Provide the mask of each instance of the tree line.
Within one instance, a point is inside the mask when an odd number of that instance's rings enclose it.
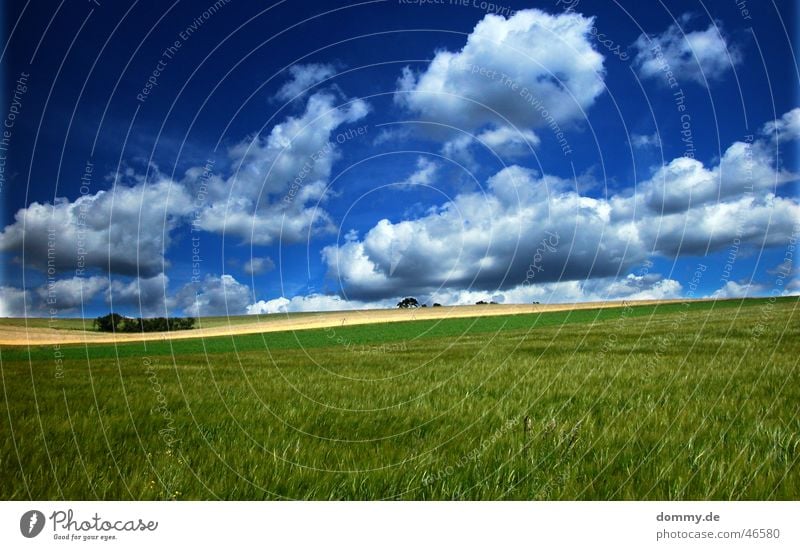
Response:
[[[196,321],[196,319],[192,317],[181,318],[177,317],[169,318],[162,317],[150,318],[136,318],[126,317],[116,313],[112,313],[104,316],[98,317],[94,321],[94,325],[97,330],[103,332],[121,332],[125,333],[142,332],[161,332],[193,329]]]
[[[427,304],[421,304],[416,298],[412,297],[407,297],[398,302],[397,307],[403,309],[416,308],[423,307],[427,307]],[[499,304],[495,301],[491,301],[489,302],[482,300],[476,302],[476,305],[495,305]],[[433,307],[441,307],[441,303],[433,303]],[[538,304],[540,302],[533,302],[534,304]]]

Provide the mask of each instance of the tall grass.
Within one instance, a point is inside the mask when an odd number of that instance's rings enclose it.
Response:
[[[698,304],[387,324],[200,340],[85,347],[1,348],[3,437],[0,447],[0,495],[5,499],[791,499],[800,497],[800,386],[797,299],[719,304]]]

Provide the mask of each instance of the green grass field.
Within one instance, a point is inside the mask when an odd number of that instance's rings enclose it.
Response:
[[[465,319],[380,324],[307,331],[118,345],[1,348],[3,438],[0,444],[0,496],[5,499],[767,499],[800,499],[800,328],[797,298],[699,303]]]

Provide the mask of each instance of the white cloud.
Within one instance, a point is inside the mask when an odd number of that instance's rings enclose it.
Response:
[[[547,230],[557,234],[557,248],[546,253],[546,273],[539,277],[544,281],[585,277],[588,265],[597,277],[617,274],[621,262],[626,264],[643,258],[643,251],[636,245],[626,254],[627,244],[637,233],[627,224],[610,224],[611,206],[604,201],[581,196],[569,191],[570,182],[549,176],[541,177],[529,169],[513,166],[499,172],[488,181],[485,192],[465,192],[419,219],[394,223],[384,219],[374,226],[363,238],[323,249],[323,256],[330,270],[330,277],[340,283],[347,294],[356,299],[376,299],[404,294],[424,294],[443,286],[491,290],[513,286],[521,283],[541,241],[547,237]],[[403,257],[398,260],[394,243],[402,243]],[[606,252],[595,259],[598,249]]]
[[[480,300],[502,303],[573,303],[615,300],[651,300],[680,298],[683,290],[682,286],[678,281],[664,278],[658,274],[636,275],[630,274],[623,277],[609,277],[585,280],[558,281],[532,285],[520,285],[494,294],[490,292],[474,290],[453,290],[443,289],[423,299],[445,305],[471,305]]]
[[[613,281],[609,287],[601,291],[595,290],[598,299],[615,299],[622,298],[630,300],[650,300],[673,299],[681,297],[683,286],[675,279],[664,279],[659,276],[650,279],[646,277],[629,274],[625,279]],[[590,300],[596,299],[592,296]]]
[[[766,286],[755,283],[747,283],[745,282],[739,283],[732,281],[727,281],[723,286],[712,293],[710,297],[716,299],[742,298],[759,296],[765,292]]]
[[[329,78],[335,74],[335,69],[332,65],[326,64],[297,64],[288,68],[291,79],[281,87],[275,96],[278,100],[288,101],[300,98],[311,88],[317,84]]]
[[[43,309],[56,309],[60,311],[69,310],[88,304],[94,297],[108,287],[109,282],[107,277],[94,276],[90,277],[75,277],[53,281],[38,288],[37,292],[42,302],[47,306]]]
[[[243,269],[247,274],[254,275],[264,274],[274,269],[275,265],[271,258],[267,257],[251,257],[244,265]]]
[[[780,118],[776,120],[767,122],[762,129],[762,133],[768,136],[777,137],[782,140],[793,140],[800,139],[800,108],[795,108],[786,113]]]
[[[236,165],[235,173],[226,179],[215,178],[208,183],[210,200],[198,217],[197,226],[210,232],[232,234],[247,242],[262,245],[270,244],[280,237],[284,242],[297,242],[307,237],[309,229],[323,231],[332,229],[330,217],[318,204],[324,200],[333,163],[339,157],[335,131],[343,125],[355,123],[367,115],[369,108],[365,101],[355,99],[337,107],[335,95],[320,91],[309,98],[304,113],[298,117],[291,117],[272,128],[269,135],[246,140],[231,149],[230,153]]]
[[[533,154],[533,148],[541,142],[539,138],[533,131],[522,129],[516,129],[506,126],[487,128],[473,138],[470,134],[462,134],[449,140],[443,145],[442,154],[464,165],[473,170],[478,166],[469,149],[479,143],[491,153],[505,159],[518,159]]]
[[[538,145],[540,141],[537,135],[529,130],[516,130],[507,126],[503,126],[498,128],[488,129],[477,136],[478,141],[500,156],[509,157],[520,157],[532,153],[532,147]]]
[[[463,192],[419,218],[394,223],[383,218],[360,238],[352,236],[343,242],[323,248],[322,254],[331,278],[349,298],[370,301],[405,295],[435,295],[441,292],[479,291],[484,297],[518,287],[524,280],[536,285],[549,283],[624,276],[633,266],[654,254],[672,259],[676,256],[722,250],[738,238],[741,246],[777,246],[785,243],[800,215],[800,206],[795,199],[775,196],[772,188],[793,179],[792,175],[776,170],[763,141],[752,144],[734,143],[716,166],[708,167],[696,160],[680,158],[671,162],[638,187],[635,194],[630,191],[606,199],[579,195],[571,182],[514,165],[491,176],[481,192]],[[650,295],[677,290],[673,283],[661,283],[666,286],[649,289]]]
[[[26,290],[21,289],[9,286],[0,286],[0,317],[23,317],[26,313],[26,303],[30,309],[30,293]],[[30,315],[30,311],[27,313]]]
[[[731,46],[722,31],[721,26],[718,22],[712,22],[706,30],[687,32],[681,25],[686,25],[691,19],[684,14],[679,22],[672,25],[661,34],[648,36],[643,34],[634,43],[637,53],[634,59],[634,64],[642,77],[657,79],[667,83],[666,70],[671,70],[677,79],[685,78],[693,80],[703,85],[708,81],[718,80],[736,64],[741,61],[741,55],[736,47]]]
[[[337,311],[392,307],[396,305],[389,300],[379,301],[369,303],[361,301],[348,300],[336,295],[311,294],[304,296],[296,296],[290,299],[282,297],[265,301],[261,300],[247,307],[247,314],[269,314],[293,312]]]
[[[407,67],[398,83],[397,101],[425,119],[472,131],[490,123],[499,126],[510,123],[521,128],[533,128],[548,123],[542,109],[559,122],[582,117],[584,112],[604,90],[603,56],[593,49],[589,32],[594,20],[575,13],[552,15],[536,9],[521,10],[508,19],[497,15],[487,15],[478,23],[459,52],[439,50],[426,69],[416,75]]]
[[[660,147],[660,141],[657,133],[653,133],[652,135],[645,135],[633,133],[630,137],[630,143],[632,147],[639,149],[643,148],[656,147]]]
[[[247,307],[247,314],[266,314],[285,313],[289,312],[289,306],[292,302],[288,299],[283,297],[269,300],[260,300],[252,304]]]
[[[675,159],[663,166],[647,181],[642,184],[642,193],[649,208],[654,211],[668,213],[685,210],[689,205],[698,206],[734,197],[741,197],[748,193],[762,194],[797,178],[796,175],[774,168],[771,154],[766,143],[757,140],[752,143],[736,142],[726,149],[720,162],[712,168],[706,168],[699,160],[682,157]]]
[[[155,183],[138,182],[131,186],[119,183],[110,189],[82,196],[73,201],[63,198],[57,199],[54,204],[35,202],[16,213],[14,222],[0,231],[0,251],[25,254],[25,265],[46,271],[49,260],[58,272],[75,272],[76,268],[95,269],[119,274],[150,276],[160,272],[164,268],[163,251],[171,243],[170,232],[182,222],[191,209],[191,199],[183,187],[157,174]]]
[[[800,216],[800,206],[796,200],[768,195],[749,197],[691,208],[684,213],[675,213],[659,217],[655,215],[639,218],[637,224],[641,238],[654,246],[657,251],[670,257],[680,254],[702,254],[705,250],[716,251],[727,247],[737,238],[745,245],[771,247],[785,243],[793,225]]]
[[[479,167],[472,153],[471,149],[475,143],[475,139],[469,134],[459,134],[447,140],[442,146],[441,153],[445,158],[466,168],[470,172],[476,171]]]
[[[147,278],[152,278],[165,270],[164,252],[171,246],[171,231],[192,220],[196,228],[218,233],[228,233],[257,244],[270,244],[280,237],[286,242],[300,241],[307,236],[309,229],[324,230],[332,228],[329,215],[317,205],[325,196],[332,165],[338,155],[335,131],[343,125],[352,124],[366,116],[369,109],[366,103],[356,99],[339,106],[333,93],[321,92],[309,97],[304,113],[275,125],[266,137],[258,136],[234,146],[229,152],[237,167],[228,178],[202,167],[190,168],[179,184],[155,171],[151,182],[127,170],[118,175],[112,188],[81,196],[74,200],[59,198],[52,204],[35,202],[17,212],[14,221],[0,232],[0,251],[24,255],[25,266],[46,270],[49,262],[60,273],[83,269],[90,276],[91,270]]]
[[[118,279],[112,280],[110,286],[106,290],[106,301],[114,311],[133,311],[135,316],[168,316],[174,307],[175,301],[168,289],[169,279],[165,274],[160,273],[152,277],[138,277],[126,282]]]
[[[683,288],[679,282],[671,279],[664,279],[660,274],[632,275],[620,278],[612,277],[579,281],[562,281],[533,285],[521,285],[498,292],[464,289],[441,289],[432,293],[415,295],[421,303],[429,304],[438,303],[444,305],[472,305],[481,300],[499,303],[573,303],[610,300],[647,300],[680,298]],[[247,308],[249,314],[268,314],[310,311],[339,311],[384,308],[393,308],[399,300],[414,293],[402,293],[390,298],[371,301],[348,300],[342,297],[315,294],[288,299],[283,297],[267,301],[260,301]]]
[[[76,311],[83,306],[88,306],[95,297],[108,290],[109,278],[101,276],[53,279],[30,291],[8,286],[0,287],[0,316],[22,316],[26,313],[23,307],[23,299],[27,306],[27,316],[48,316],[55,312],[60,313]]]
[[[433,184],[439,168],[438,164],[424,157],[421,156],[417,158],[415,171],[403,180],[389,184],[396,189],[407,189],[422,185],[424,186]]]
[[[322,92],[309,96],[304,113],[275,125],[267,136],[244,141],[229,151],[237,169],[228,177],[206,166],[190,168],[181,182],[171,181],[152,167],[152,182],[128,169],[112,177],[115,186],[71,200],[58,198],[54,204],[33,203],[17,212],[14,222],[0,231],[0,251],[24,256],[24,266],[46,271],[49,264],[58,273],[83,271],[89,277],[58,280],[51,286],[60,310],[80,306],[80,287],[83,283],[85,301],[104,289],[115,310],[134,310],[140,315],[166,315],[176,306],[164,270],[169,266],[163,255],[171,246],[173,229],[192,222],[194,229],[228,233],[258,244],[271,243],[280,236],[286,242],[301,240],[312,229],[330,228],[330,216],[316,205],[324,199],[333,161],[338,158],[339,128],[360,121],[370,110],[365,102],[355,99],[338,106],[335,94]],[[246,288],[227,276],[206,279],[199,291],[199,308],[205,314],[222,311],[227,295],[229,312],[242,313],[251,301]],[[35,295],[4,286],[9,311],[16,311],[22,298],[34,299],[37,311],[49,289],[38,289]],[[270,258],[254,258],[244,267],[253,273],[264,272],[272,267]],[[117,276],[108,284],[106,280],[92,275],[95,270]],[[191,304],[186,305],[187,290],[182,290],[182,307],[196,307],[193,291]],[[343,140],[354,139],[351,132]]]
[[[240,283],[230,275],[224,274],[220,276],[207,275],[201,284],[186,284],[177,295],[176,306],[182,309],[186,315],[197,316],[238,315],[246,313],[252,301],[252,293],[248,286]]]
[[[408,138],[411,134],[411,129],[407,126],[391,126],[382,128],[373,141],[373,146],[378,146],[388,142],[399,141]]]

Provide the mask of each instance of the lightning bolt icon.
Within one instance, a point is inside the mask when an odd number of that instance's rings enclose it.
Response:
[[[30,534],[32,531],[38,520],[38,516],[35,511],[31,513],[31,514],[28,533]]]

